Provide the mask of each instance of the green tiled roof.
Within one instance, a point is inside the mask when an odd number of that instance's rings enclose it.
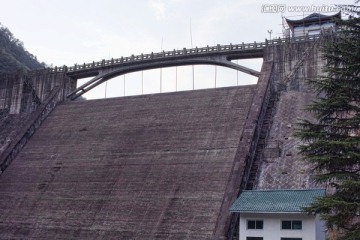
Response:
[[[325,189],[312,189],[292,190],[282,189],[280,190],[249,190],[243,191],[237,200],[233,204],[230,209],[231,212],[263,212],[261,213],[270,212],[303,212],[302,208],[309,206],[313,202],[315,198],[325,196]]]

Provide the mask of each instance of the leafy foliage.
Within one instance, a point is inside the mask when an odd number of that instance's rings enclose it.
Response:
[[[325,75],[310,81],[319,96],[307,109],[315,115],[317,121],[313,122],[306,120],[302,120],[296,135],[302,139],[304,144],[300,147],[300,151],[307,161],[311,162],[314,166],[315,180],[319,183],[328,183],[334,192],[318,200],[306,210],[312,213],[320,213],[330,230],[336,230],[340,233],[337,239],[351,240],[360,238],[360,130],[360,18],[353,17],[348,20],[342,20],[338,23],[341,29],[334,38],[327,40],[322,50],[323,55],[327,63],[324,69]]]
[[[45,68],[45,63],[39,63],[36,57],[27,51],[24,47],[23,43],[19,40],[15,38],[9,29],[0,24],[0,73],[6,73],[18,71],[24,71],[34,69]]]

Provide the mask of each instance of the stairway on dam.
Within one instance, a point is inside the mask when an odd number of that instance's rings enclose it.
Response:
[[[16,136],[20,133],[18,132],[23,128],[25,124],[31,116],[31,114],[24,113],[18,114],[10,114],[6,113],[2,115],[0,113],[0,155],[9,147],[14,140],[16,140]]]
[[[182,239],[211,239],[215,228],[243,129],[256,87],[256,85],[224,88],[98,100],[68,102],[58,105],[6,170],[0,177],[0,239]]]

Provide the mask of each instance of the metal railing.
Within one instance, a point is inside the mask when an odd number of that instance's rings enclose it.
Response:
[[[249,179],[250,173],[251,168],[255,158],[257,146],[260,136],[263,123],[268,106],[271,95],[274,91],[274,83],[273,70],[274,66],[272,66],[271,74],[270,77],[263,100],[259,115],[258,114],[257,123],[254,132],[252,140],[250,146],[249,153],[247,156],[245,161],[246,163],[245,169],[243,177],[242,185],[243,189],[247,184]]]

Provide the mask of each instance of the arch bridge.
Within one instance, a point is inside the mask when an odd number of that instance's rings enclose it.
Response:
[[[198,47],[190,49],[183,48],[182,50],[164,51],[157,53],[134,55],[108,60],[104,60],[70,67],[64,66],[51,69],[52,72],[65,72],[67,76],[76,79],[88,77],[94,77],[84,84],[78,87],[67,95],[68,99],[73,100],[77,98],[99,85],[115,77],[125,74],[140,71],[166,67],[170,67],[192,65],[214,65],[226,67],[233,69],[258,77],[261,72],[231,62],[231,60],[242,59],[259,58],[263,58],[263,50],[270,45],[277,45],[289,41],[289,39],[282,39],[278,38],[270,41],[247,43],[211,46],[199,48]],[[291,41],[310,41],[308,36],[291,39]]]

